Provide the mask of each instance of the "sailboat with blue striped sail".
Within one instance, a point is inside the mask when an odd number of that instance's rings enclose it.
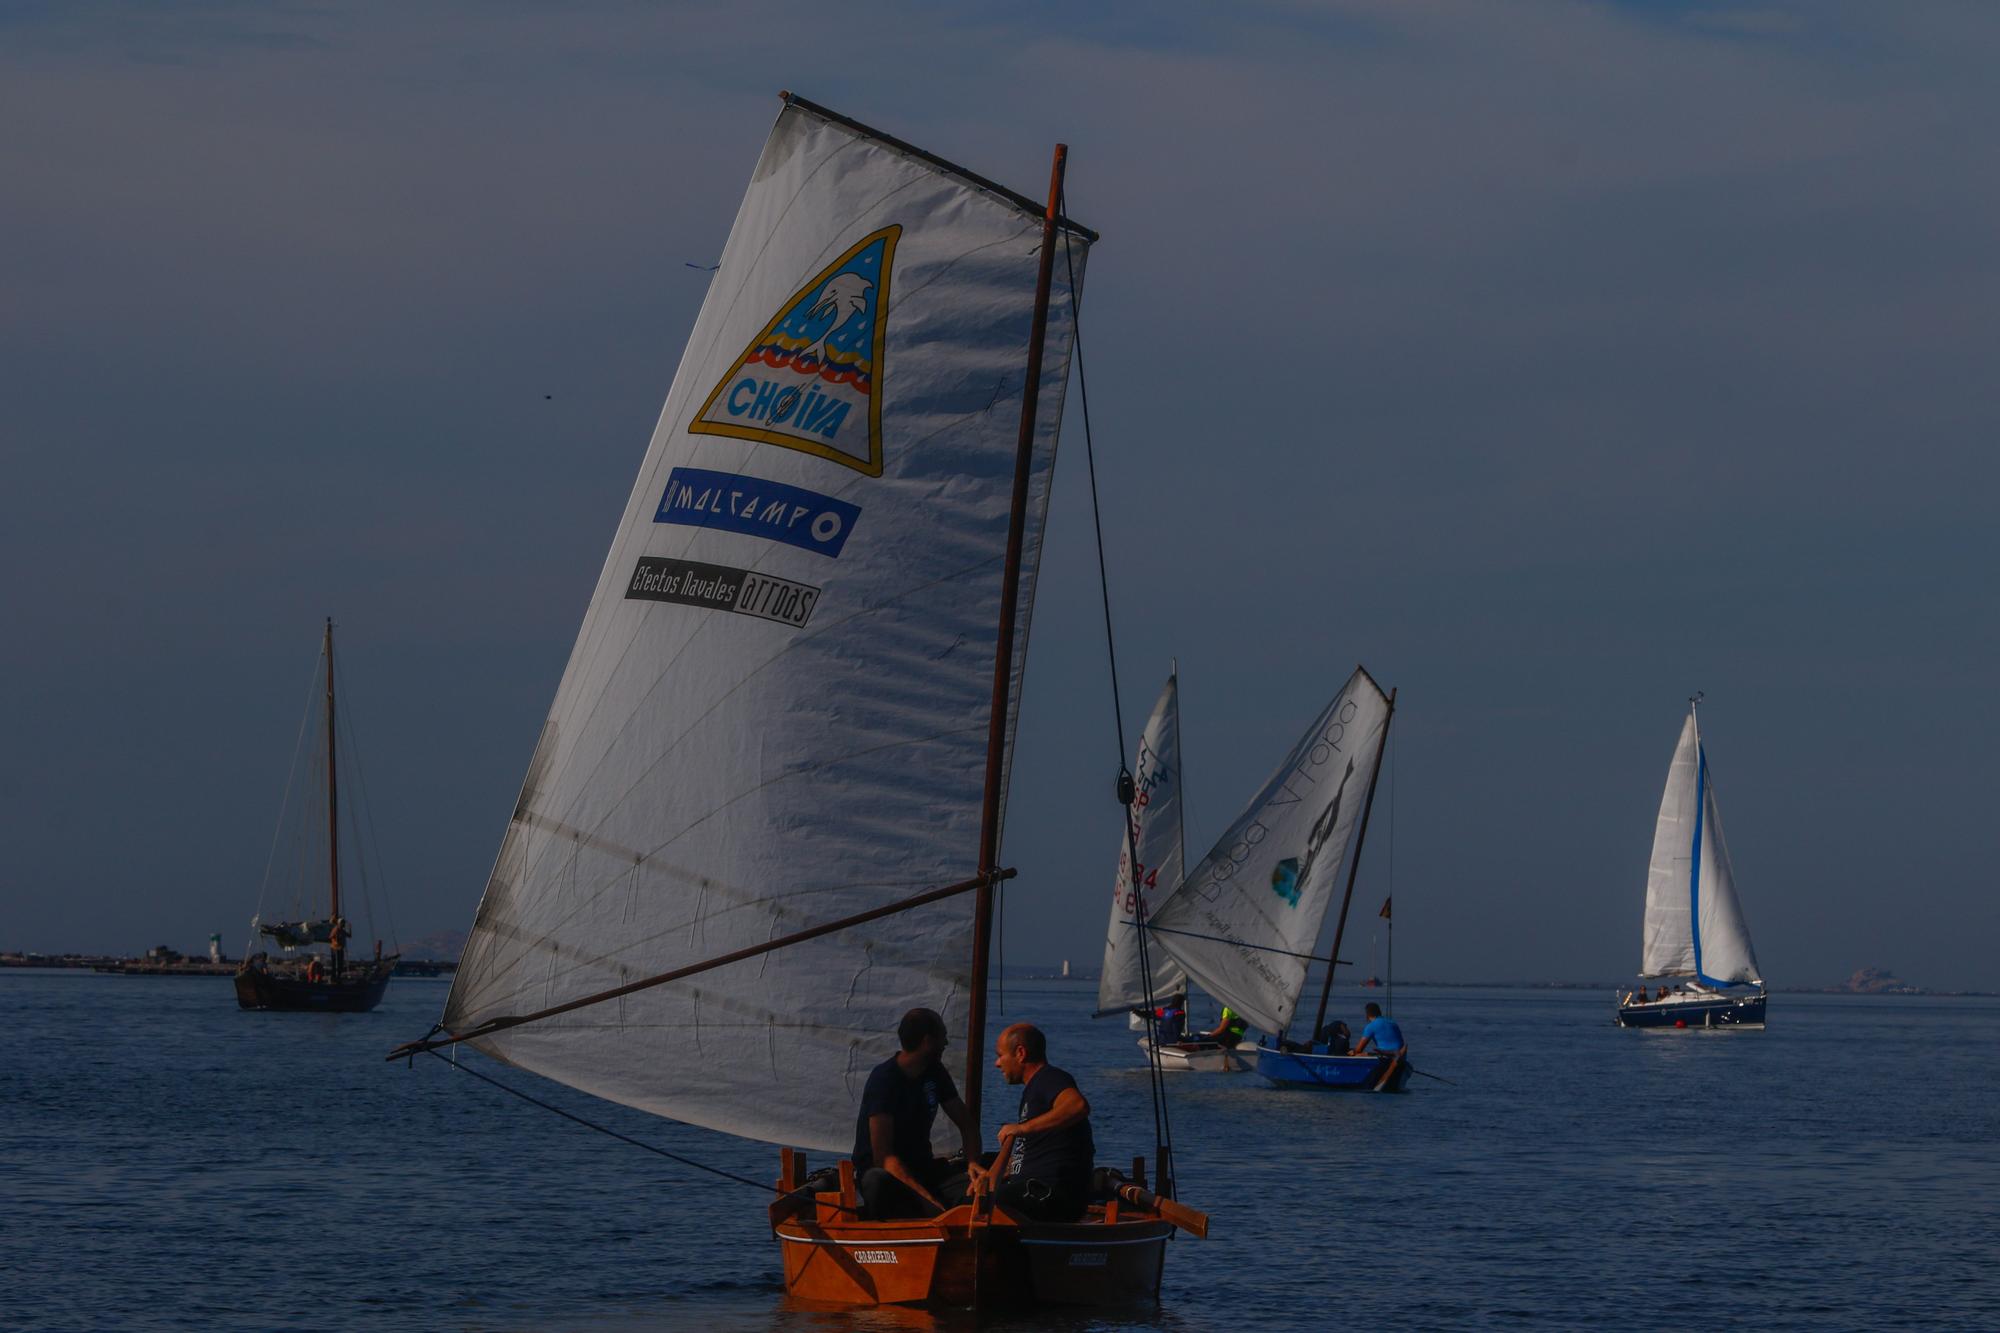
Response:
[[[1676,1029],[1765,1027],[1767,993],[1736,890],[1721,823],[1713,778],[1698,727],[1699,693],[1693,697],[1672,761],[1659,811],[1648,876],[1639,987],[1621,996],[1615,1017],[1620,1026]]]

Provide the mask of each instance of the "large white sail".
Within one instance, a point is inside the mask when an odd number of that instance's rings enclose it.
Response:
[[[850,124],[788,102],[760,157],[618,528],[510,823],[444,1012],[448,1030],[543,1009],[973,877],[976,863],[1003,565],[1042,230],[1040,208]],[[846,1148],[866,1073],[893,1050],[896,1020],[914,1003],[937,1008],[961,1036],[968,997],[973,896],[969,894],[476,1040],[484,1052],[596,1095],[746,1137],[819,1149]],[[1018,696],[1072,334],[1069,263],[1080,276],[1086,237],[1072,234],[1057,257],[1029,490],[1012,690]]]
[[[1326,911],[1339,887],[1339,875],[1374,772],[1389,717],[1389,701],[1365,670],[1359,667],[1221,839],[1154,914],[1154,937],[1199,986],[1267,1032],[1283,1031],[1292,1018]]]
[[[1672,759],[1658,815],[1650,862],[1643,929],[1641,974],[1648,977],[1686,976],[1714,987],[1762,980],[1738,899],[1695,713],[1691,708]]]
[[[1165,895],[1180,881],[1183,865],[1177,678],[1170,675],[1141,737],[1133,769],[1135,799],[1129,810],[1130,834],[1121,838],[1098,996],[1099,1012],[1112,1012],[1146,1004],[1148,971],[1154,997],[1185,993],[1186,977],[1179,965],[1155,942],[1148,947],[1143,969],[1136,921],[1150,918]],[[1139,854],[1136,868],[1132,857],[1135,844]]]

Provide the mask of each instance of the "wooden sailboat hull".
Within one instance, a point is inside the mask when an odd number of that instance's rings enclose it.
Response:
[[[1622,1027],[1634,1028],[1695,1029],[1742,1028],[1762,1030],[1766,1022],[1767,994],[1761,991],[1753,996],[1733,996],[1720,993],[1673,997],[1640,1005],[1621,1004],[1615,1012],[1615,1021]]]
[[[1326,1091],[1365,1092],[1376,1091],[1389,1057],[1373,1055],[1331,1055],[1297,1051],[1282,1051],[1261,1045],[1256,1052],[1256,1072],[1279,1086],[1311,1088]],[[1406,1088],[1410,1075],[1409,1062],[1399,1062],[1383,1091],[1400,1092]]]
[[[1110,1221],[1102,1207],[1093,1208],[1084,1220],[1069,1224],[1018,1222],[1000,1212],[980,1218],[968,1204],[929,1220],[876,1222],[840,1220],[826,1208],[818,1221],[783,1221],[774,1229],[782,1249],[787,1294],[799,1301],[832,1306],[922,1305],[981,1307],[1060,1305],[1125,1306],[1150,1302],[1157,1298],[1166,1245],[1174,1228],[1156,1216]]]
[[[394,959],[385,959],[348,967],[341,980],[310,981],[300,974],[243,968],[236,973],[234,980],[239,1007],[246,1010],[359,1013],[373,1010],[382,999],[394,969]]]

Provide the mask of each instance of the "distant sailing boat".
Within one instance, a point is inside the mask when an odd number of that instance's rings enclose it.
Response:
[[[1621,999],[1615,1021],[1625,1027],[1705,1028],[1763,1028],[1768,997],[1736,892],[1697,714],[1700,693],[1693,697],[1670,767],[1658,815],[1649,868],[1642,938],[1641,986]],[[1680,982],[1666,996],[1649,998],[1644,982],[1666,979]]]
[[[372,957],[354,963],[347,958],[347,944],[352,932],[341,906],[340,817],[333,622],[327,617],[320,664],[324,677],[324,770],[327,913],[321,917],[256,924],[259,933],[288,954],[301,948],[310,952],[274,960],[265,952],[246,957],[233,980],[239,1005],[242,1009],[365,1013],[381,1001],[394,970],[396,956],[383,957],[378,941]],[[324,955],[312,950],[324,945]]]
[[[435,1038],[409,1044],[398,1055],[459,1043],[577,1089],[677,1120],[785,1147],[771,1221],[790,1294],[833,1304],[1120,1302],[1156,1294],[1170,1232],[1207,1221],[1173,1201],[1167,1163],[1156,1158],[1160,1198],[1126,1182],[1069,1225],[1023,1222],[984,1198],[926,1219],[860,1220],[851,1162],[812,1176],[797,1148],[846,1153],[867,1074],[896,1049],[896,1022],[913,1005],[941,1011],[965,1056],[961,1092],[977,1126],[990,1051],[986,1015],[991,928],[1009,764],[1084,255],[1096,235],[1062,216],[1062,147],[1044,205],[789,94],[754,172],[600,577],[494,866]]]
[[[1171,672],[1142,733],[1133,768],[1134,798],[1128,809],[1129,828],[1122,830],[1095,1017],[1126,1013],[1134,1030],[1142,1032],[1139,1048],[1167,1070],[1209,1072],[1249,1068],[1249,1058],[1218,1043],[1184,1039],[1188,977],[1157,940],[1138,930],[1179,882],[1184,866],[1177,670]]]
[[[1373,1087],[1385,1071],[1377,1059],[1330,1054],[1282,1042],[1298,1005],[1325,915],[1334,901],[1343,863],[1349,867],[1315,1030],[1322,1025],[1389,726],[1394,711],[1394,694],[1385,695],[1365,669],[1359,666],[1205,858],[1153,912],[1149,936],[1197,984],[1270,1036],[1254,1050],[1257,1071],[1274,1081],[1338,1087]]]

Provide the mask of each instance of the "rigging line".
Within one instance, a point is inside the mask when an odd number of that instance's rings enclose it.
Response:
[[[1274,953],[1311,962],[1328,963],[1330,958],[1308,953],[1301,953],[1275,947],[1255,944],[1225,936],[1210,935],[1160,926],[1146,921],[1145,926],[1148,932],[1178,935],[1196,939],[1233,945],[1245,949]],[[1352,966],[1351,960],[1338,960],[1342,963]]]
[[[362,845],[359,823],[351,807],[346,813],[349,823],[350,838],[356,849],[355,859],[357,872],[355,878],[359,881],[363,912],[369,933],[373,935],[376,924],[373,915],[372,898],[366,860],[360,851]]]
[[[1124,733],[1102,523],[1080,322],[1080,307],[1069,230],[1063,229],[1062,241],[1070,319],[1070,357],[1075,367],[1084,437],[1113,708],[1114,735],[1121,799],[1132,779],[1124,757]],[[1161,1191],[1172,1198],[1173,1189],[1161,1158],[1171,1161],[1171,1130],[1158,1039],[1158,1027],[1151,1015],[1156,1008],[1146,931],[1137,933],[1142,984],[1147,996],[1149,1086],[1155,1123],[1157,1169]],[[1126,831],[1135,901],[1134,925],[1144,922],[1145,912],[1137,839],[1129,807],[1121,801],[1120,816]],[[1066,216],[1066,193],[1057,186],[1057,215]]]
[[[365,823],[368,839],[367,848],[373,855],[376,879],[384,890],[384,910],[389,938],[394,952],[401,953],[393,912],[393,901],[380,848],[379,834],[373,816],[374,807],[361,758],[361,750],[352,702],[352,691],[346,686],[346,674],[337,667],[343,698],[350,702],[342,709],[342,721],[346,731],[357,796],[355,803],[361,807],[361,818]],[[367,889],[365,875],[366,859],[364,855],[364,896]],[[372,923],[372,901],[368,905]],[[361,836],[358,828],[356,835],[358,845]]]
[[[314,813],[308,814],[302,804],[294,847],[297,858],[293,886],[292,918],[302,920],[311,915],[311,907],[306,898],[314,891],[311,886],[314,864],[324,864],[324,847],[320,840],[317,820],[326,805],[323,742],[315,730],[315,747],[309,756],[311,768],[309,799]]]
[[[1399,752],[1392,752],[1389,756],[1391,787],[1389,810],[1388,887],[1389,891],[1384,907],[1392,913],[1393,909],[1395,850],[1396,780],[1400,766]],[[1389,918],[1387,947],[1387,990],[1385,1000],[1389,1013],[1393,1014],[1393,916]]]
[[[1125,772],[1121,697],[1119,688],[1105,552],[1084,366],[1077,291],[1067,231],[1064,235],[1064,257],[1068,280],[1068,295],[1071,306],[1071,339],[1078,385],[1080,414],[1082,418],[1106,639],[1115,728],[1115,743],[1121,772]],[[1058,210],[1066,208],[1066,200],[1059,193]]]
[[[434,1050],[424,1052],[455,1070],[470,1075],[525,1102],[551,1112],[571,1122],[691,1168],[769,1193],[784,1193],[778,1187],[701,1162],[635,1138],[533,1096],[455,1060],[439,1054]],[[841,1212],[855,1211],[839,1205],[833,1205]]]
[[[1000,886],[996,886],[994,894],[997,935],[998,966],[996,979],[997,983],[997,993],[996,1011],[1003,1014],[1006,1012],[1004,994],[1005,968],[1004,926],[1005,918],[1005,895]]]
[[[355,869],[351,882],[358,882],[362,909],[369,936],[376,933],[368,858],[362,837],[360,820],[355,807],[362,803],[361,776],[355,758],[355,744],[348,715],[351,711],[351,703],[340,709],[337,722],[350,759],[350,797],[344,812],[348,822],[349,838],[353,848],[351,863]],[[345,698],[345,678],[336,667],[336,675]]]
[[[396,1047],[387,1058],[398,1059],[419,1050],[428,1050],[484,1037],[531,1022],[552,1017],[762,955],[973,890],[983,885],[1014,878],[1014,869],[997,869],[978,876],[723,955],[523,1015],[501,1015],[443,1039],[426,1038]]]
[[[302,749],[306,730],[311,717],[314,687],[318,679],[318,667],[316,663],[309,677],[307,694],[281,803],[279,818],[276,824],[260,888],[256,914],[260,918],[268,888],[276,852],[285,828],[291,790],[296,779],[300,753]],[[255,937],[254,932],[251,940],[254,945]]]

